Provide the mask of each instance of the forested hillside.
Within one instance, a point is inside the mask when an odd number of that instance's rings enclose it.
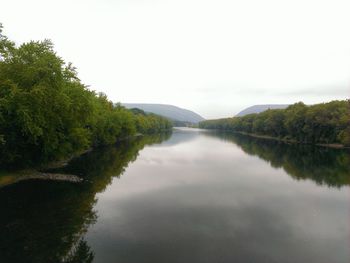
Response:
[[[71,63],[67,63],[55,53],[52,42],[48,40],[40,41],[31,41],[18,46],[4,35],[0,24],[0,165],[25,161],[48,161],[66,157],[76,152],[101,145],[112,144],[121,139],[138,133],[151,133],[169,129],[172,125],[167,119],[153,114],[149,115],[142,112],[135,113],[119,105],[114,105],[105,94],[90,90],[78,79],[76,70]]]
[[[126,107],[127,108],[138,108],[143,110],[146,112],[157,114],[163,116],[172,120],[176,123],[181,123],[179,122],[188,123],[197,123],[205,120],[203,117],[196,113],[192,111],[186,109],[180,108],[176,106],[164,104],[139,103],[123,103],[122,105]]]
[[[346,101],[332,101],[328,103],[324,103],[308,106],[301,102],[292,105],[284,109],[268,110],[258,114],[250,114],[245,116],[204,121],[198,124],[200,128],[214,129],[270,136],[282,139],[295,141],[305,143],[326,143],[324,144],[339,143],[350,146],[350,100]]]
[[[237,114],[236,113],[236,117],[241,117],[250,114],[256,113],[260,113],[269,109],[284,109],[288,107],[290,105],[286,104],[264,104],[262,105],[254,105],[244,109]]]

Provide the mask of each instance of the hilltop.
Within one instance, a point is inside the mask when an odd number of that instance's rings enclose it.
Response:
[[[123,106],[129,109],[134,108],[138,108],[146,112],[157,114],[175,121],[191,123],[197,123],[201,121],[206,120],[203,117],[196,113],[190,110],[181,108],[173,105],[163,104],[159,104],[139,103],[122,103],[122,107]]]
[[[288,104],[265,104],[261,105],[254,105],[247,108],[241,111],[235,116],[240,117],[250,114],[255,113],[259,113],[265,111],[269,109],[284,109],[288,107],[290,105]]]

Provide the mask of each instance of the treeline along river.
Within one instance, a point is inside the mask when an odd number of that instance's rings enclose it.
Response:
[[[0,221],[0,262],[153,262],[289,262],[346,263],[350,261],[350,209],[349,205],[350,157],[348,150],[285,143],[226,133],[193,129],[176,129],[171,133],[134,138],[117,144],[96,149],[72,160],[67,166],[49,172],[77,175],[84,179],[82,183],[30,180],[21,182],[0,188],[0,203],[2,210]]]
[[[269,109],[260,113],[255,113],[237,117],[208,120],[203,121],[199,123],[199,128],[213,129],[225,131],[237,132],[247,134],[258,137],[267,137],[290,142],[306,144],[321,144],[335,147],[350,146],[350,100],[332,101],[327,103],[323,103],[311,105],[306,105],[301,102],[289,106],[285,109]]]

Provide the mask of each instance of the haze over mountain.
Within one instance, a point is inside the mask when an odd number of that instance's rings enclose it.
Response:
[[[123,106],[130,109],[131,108],[137,108],[142,110],[146,112],[152,113],[166,117],[172,120],[184,122],[195,123],[205,120],[203,117],[196,113],[190,110],[184,109],[173,105],[163,104],[138,103],[122,103]]]
[[[236,116],[239,117],[250,114],[255,113],[259,113],[265,111],[269,109],[284,109],[288,107],[290,105],[288,104],[265,104],[263,105],[254,105],[247,108],[239,112]]]

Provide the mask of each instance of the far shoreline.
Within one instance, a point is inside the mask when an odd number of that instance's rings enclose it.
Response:
[[[212,129],[204,129],[202,130],[216,131],[221,132],[234,133],[248,136],[261,139],[272,140],[278,141],[286,143],[304,145],[308,145],[324,147],[336,149],[350,149],[350,147],[342,144],[336,143],[311,143],[296,141],[298,140],[286,139],[280,138],[266,135],[262,135],[237,131],[228,130]]]

